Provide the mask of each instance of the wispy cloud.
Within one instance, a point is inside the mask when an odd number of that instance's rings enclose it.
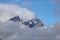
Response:
[[[54,14],[56,17],[60,17],[60,0],[49,0],[50,3],[55,4],[56,4],[57,8]]]
[[[16,3],[22,0],[9,0],[8,3]]]
[[[21,5],[28,6],[28,7],[33,5],[32,4],[31,2],[22,2]]]
[[[58,5],[60,5],[60,0],[49,0],[50,3],[54,3]]]

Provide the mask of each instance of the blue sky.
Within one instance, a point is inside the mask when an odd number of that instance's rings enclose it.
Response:
[[[55,3],[47,0],[0,0],[0,3],[13,4],[17,5],[21,7],[23,7],[35,12],[36,16],[41,20],[42,20],[43,23],[47,25],[51,25],[55,23],[55,22],[59,20],[59,18],[57,18],[54,14],[57,9],[57,5],[55,4],[53,4]]]

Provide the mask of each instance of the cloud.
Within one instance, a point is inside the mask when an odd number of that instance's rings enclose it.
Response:
[[[30,20],[35,18],[34,12],[31,11],[25,8],[22,8],[16,5],[10,4],[0,4],[0,38],[2,38],[2,40],[6,40],[4,39],[8,40],[12,39],[10,40],[15,40],[13,39],[17,40],[15,39],[17,35],[15,35],[15,34],[20,32],[20,28],[21,29],[26,26],[21,23],[18,24],[11,21],[7,21],[10,19],[16,16],[19,16],[21,20],[25,21]],[[19,38],[18,40],[20,40]],[[3,22],[3,23],[2,24],[2,22]]]
[[[40,26],[39,28],[33,28],[32,29],[28,27],[25,27],[23,29],[19,29],[18,25],[24,26],[20,24],[17,24],[17,23],[11,22],[11,21],[7,22],[6,24],[5,23],[3,28],[2,31],[5,31],[3,32],[4,33],[4,35],[3,34],[0,34],[0,35],[3,35],[4,40],[6,39],[6,40],[32,40],[33,39],[33,40],[48,40],[49,39],[49,40],[55,39],[53,38],[54,37],[52,32],[53,32],[53,30],[51,31],[50,27],[49,29],[47,29],[43,27],[41,28]],[[41,29],[44,28],[44,30],[41,30]],[[16,31],[17,29],[18,31]],[[50,30],[49,32],[48,30]],[[0,33],[2,33],[1,31]],[[5,36],[6,34],[7,36]],[[4,37],[7,37],[7,38]],[[18,29],[19,29],[19,30]]]
[[[32,3],[30,2],[22,2],[21,5],[28,6],[28,7],[32,6]]]
[[[4,40],[9,37],[12,37],[13,34],[13,36],[19,31],[20,31],[19,25],[16,25],[18,24],[11,22],[13,21],[9,21],[4,24],[2,22],[0,25],[0,39]]]
[[[45,26],[46,27],[42,27],[30,28],[27,26],[22,24],[18,24],[12,21],[9,21],[4,24],[1,24],[4,26],[0,26],[1,30],[0,28],[0,35],[4,35],[2,36],[0,36],[0,37],[4,37],[1,39],[6,40],[4,39],[9,40],[33,40],[31,39],[36,40],[49,40],[47,39],[52,40],[54,39],[53,31],[54,33],[53,29],[50,28]],[[21,29],[22,28],[19,28],[23,26],[25,26],[25,27]]]
[[[58,35],[59,32],[60,35],[59,29],[60,31],[60,21],[59,21],[54,24],[54,28]]]
[[[60,35],[58,35],[54,38],[56,38],[56,40],[60,40]]]
[[[3,22],[5,22],[11,18],[16,16],[19,15],[22,20],[29,20],[35,18],[34,12],[31,11],[25,8],[22,8],[16,5],[11,4],[13,5],[9,4],[11,5],[7,4],[0,4],[0,20]],[[27,15],[27,16],[26,17],[26,15]]]
[[[9,0],[8,3],[16,3],[22,0]]]
[[[59,4],[60,0],[49,0],[50,1],[48,2],[55,3]]]
[[[60,36],[57,35],[60,35],[60,30],[59,32],[60,28],[60,23],[58,23],[54,24],[54,27],[43,26],[43,27],[30,28],[27,26],[21,23],[16,23],[12,21],[6,21],[13,17],[17,16],[21,17],[19,18],[23,20],[23,21],[27,21],[35,18],[37,17],[33,14],[35,13],[25,8],[21,8],[20,6],[9,4],[0,4],[0,38],[4,40],[55,40],[53,39],[57,40]],[[5,24],[3,23],[1,22],[5,22]]]
[[[9,4],[13,3],[16,3],[22,0],[0,0],[2,4],[3,3],[11,3]]]
[[[56,4],[58,8],[56,10],[54,14],[56,17],[60,17],[60,0],[49,0],[50,3],[55,4]]]
[[[60,30],[59,32],[60,28],[60,21],[59,21],[55,23],[53,28],[55,31],[55,36],[54,36],[56,40],[60,40]]]

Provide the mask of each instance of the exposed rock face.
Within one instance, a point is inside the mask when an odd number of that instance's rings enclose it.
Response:
[[[19,23],[20,22],[25,25],[29,26],[31,28],[37,26],[39,27],[44,26],[44,25],[41,20],[37,19],[39,18],[32,19],[28,21],[22,22],[24,20],[21,20],[19,16],[16,16],[16,17],[9,19],[14,22],[18,22]]]
[[[15,22],[19,22],[20,20],[19,16],[16,16],[16,17],[9,19]]]
[[[40,20],[36,18],[37,19],[28,20],[30,21],[23,22],[23,24],[27,25],[31,28],[36,26],[39,27],[44,26],[44,24],[40,21],[42,20]]]

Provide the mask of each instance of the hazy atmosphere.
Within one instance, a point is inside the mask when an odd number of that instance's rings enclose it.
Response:
[[[60,28],[60,0],[0,0],[0,40],[60,40],[60,30],[59,32]]]

